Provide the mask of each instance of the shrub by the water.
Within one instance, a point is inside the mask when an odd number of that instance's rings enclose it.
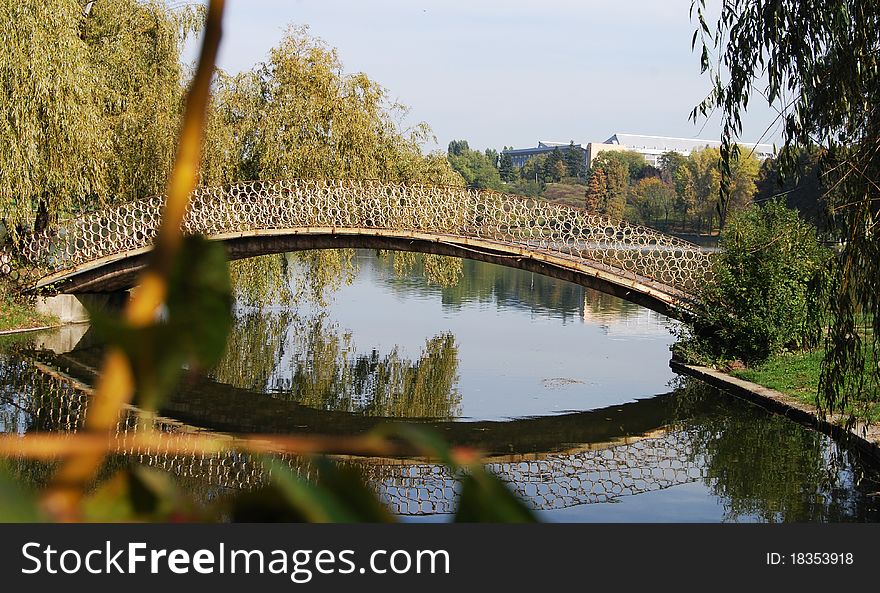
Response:
[[[720,252],[714,262],[714,281],[705,285],[701,291],[702,302],[694,317],[688,323],[690,336],[683,347],[690,355],[712,360],[737,359],[749,363],[758,363],[781,351],[800,349],[815,345],[818,339],[814,317],[820,309],[811,300],[811,285],[822,280],[822,270],[831,252],[819,243],[815,227],[800,218],[796,211],[786,208],[781,201],[771,201],[762,206],[753,205],[730,220],[720,238]]]

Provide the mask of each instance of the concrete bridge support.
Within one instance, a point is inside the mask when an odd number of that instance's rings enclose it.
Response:
[[[59,294],[54,296],[38,297],[36,303],[36,310],[40,313],[57,317],[62,324],[84,323],[89,321],[88,309],[97,309],[109,311],[119,311],[127,301],[129,294],[126,290],[120,292],[102,293]]]

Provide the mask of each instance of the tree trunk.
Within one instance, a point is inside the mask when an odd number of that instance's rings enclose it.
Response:
[[[45,198],[40,198],[35,220],[34,225],[34,232],[37,233],[46,229],[49,225],[49,214],[47,202]]]

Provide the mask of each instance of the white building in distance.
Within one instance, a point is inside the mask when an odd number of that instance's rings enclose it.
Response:
[[[585,164],[588,168],[601,152],[631,150],[643,155],[647,162],[655,167],[659,167],[659,158],[663,153],[671,151],[687,156],[692,152],[709,147],[720,148],[722,142],[715,140],[616,133],[603,142],[594,142],[587,144],[574,144],[575,147],[583,151]],[[539,141],[537,148],[510,149],[502,152],[510,156],[515,167],[522,167],[530,158],[551,152],[555,149],[565,151],[571,143]],[[771,144],[739,142],[741,150],[750,151],[760,160],[774,156],[775,150]]]
[[[659,166],[659,158],[663,153],[673,151],[688,157],[692,152],[709,147],[720,148],[721,144],[719,140],[696,139],[617,133],[602,143],[589,143],[588,148],[588,163],[592,163],[593,159],[600,153],[607,150],[629,150],[637,152],[643,155],[648,163],[656,167]],[[740,150],[751,151],[760,161],[775,155],[774,145],[769,144],[749,143],[739,142]]]

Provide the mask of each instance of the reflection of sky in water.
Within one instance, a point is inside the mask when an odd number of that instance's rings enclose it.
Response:
[[[0,396],[0,434],[9,433],[14,433],[23,434],[27,429],[30,418],[28,414],[22,411],[24,407],[17,394],[11,394],[2,393]]]
[[[498,419],[599,408],[668,391],[667,382],[674,377],[668,366],[669,347],[673,341],[667,318],[642,308],[565,282],[530,273],[476,262],[466,262],[465,275],[493,274],[491,293],[458,294],[451,305],[446,291],[413,277],[398,278],[389,265],[382,265],[371,252],[360,251],[356,259],[360,270],[353,282],[334,294],[327,313],[342,331],[351,331],[354,348],[360,354],[375,349],[384,353],[398,346],[402,356],[415,359],[420,355],[427,339],[451,331],[459,350],[459,389],[462,395],[462,414],[464,419]],[[543,294],[556,293],[556,302],[530,301],[530,291],[539,286]]]
[[[709,487],[701,482],[693,482],[666,489],[641,493],[636,496],[621,497],[609,502],[598,504],[583,504],[566,508],[537,511],[538,519],[543,522],[582,523],[608,522],[613,523],[631,522],[635,523],[694,522],[716,523],[725,520],[725,511],[724,500],[712,496]],[[420,516],[400,516],[402,520],[409,522],[434,522],[441,523],[450,521],[449,515],[424,515]],[[736,522],[754,522],[759,520],[755,517],[737,517]]]
[[[454,442],[492,441],[490,467],[546,521],[584,522],[651,521],[876,521],[878,517],[878,473],[831,440],[796,423],[694,381],[684,381],[668,396],[645,399],[584,414],[527,419],[511,423],[453,423],[444,429]],[[5,352],[0,340],[0,432],[69,429],[81,420],[86,400],[53,370],[59,362],[62,373],[99,360],[87,336],[81,345],[67,327],[65,331],[29,336],[27,342],[65,354],[56,358],[48,351],[39,354],[42,365],[35,365],[28,350]],[[437,515],[402,518],[408,521],[448,521],[455,502],[450,477],[423,460],[345,460],[364,465],[372,483],[398,512],[403,508]],[[251,479],[254,468],[245,455],[225,456],[226,470],[219,471],[221,459],[193,462],[147,455],[139,461],[171,470],[199,499],[212,500],[217,494],[215,478],[231,493]],[[223,406],[224,398],[233,396],[220,385],[208,383],[206,389],[184,390],[177,402],[185,416],[172,416],[202,427],[212,427],[211,421],[237,422],[275,401],[243,390]],[[267,411],[295,432],[325,412],[302,412],[305,408],[274,406]],[[316,427],[340,434],[364,429],[363,416],[343,413]],[[538,322],[527,307],[498,307],[500,313]],[[553,318],[546,324],[590,331],[588,325]],[[20,467],[24,480],[40,480],[42,475],[26,463]],[[606,434],[608,428],[619,426],[628,436],[622,440]],[[463,306],[459,310],[491,311],[495,305]],[[550,392],[573,388],[560,379]],[[293,464],[308,473],[310,466],[301,460]],[[290,326],[286,326],[286,347],[291,344]],[[212,468],[192,481],[192,471],[203,471]],[[650,335],[634,341],[656,342]],[[266,333],[254,330],[250,335],[263,338]],[[496,406],[507,403],[501,396]]]
[[[376,389],[387,396],[377,415],[406,415],[444,405],[443,395],[460,392],[462,417],[469,419],[546,416],[502,423],[441,423],[449,442],[477,444],[492,455],[488,465],[546,521],[582,522],[729,521],[876,521],[878,517],[878,471],[842,451],[833,441],[802,426],[694,381],[677,382],[673,395],[650,397],[673,390],[668,362],[672,322],[641,307],[572,284],[498,266],[465,261],[462,281],[455,287],[442,289],[425,281],[418,270],[400,277],[389,262],[358,251],[359,272],[352,285],[341,287],[322,316],[284,314],[280,304],[239,316],[231,342],[239,344],[224,366],[230,381],[185,383],[163,413],[202,428],[243,432],[316,430],[334,434],[351,434],[368,429],[376,419],[358,412],[358,405],[331,404],[342,393],[355,399],[370,390],[345,390],[358,377],[355,363],[374,352],[380,369],[419,367],[401,381],[385,383],[391,391],[417,376],[423,383],[413,399]],[[56,374],[39,372],[28,352],[5,348],[0,339],[0,432],[70,429],[83,414],[85,398],[72,397]],[[384,493],[392,510],[411,509],[439,514],[401,519],[447,522],[455,505],[454,484],[423,460],[347,460],[370,469],[371,483]],[[97,366],[102,356],[83,325],[26,337],[41,353],[43,363],[67,373]],[[229,476],[222,486],[232,493],[253,468],[244,455],[228,457],[228,473],[219,472],[219,458],[191,467],[211,467],[210,476]],[[219,492],[205,473],[192,481],[191,468],[176,461],[168,466],[196,496],[211,500]],[[266,397],[259,386],[291,380],[297,370],[300,389],[314,377],[310,399]],[[447,366],[419,360],[434,338],[453,334],[457,348],[427,350]],[[310,374],[309,357],[323,352],[315,374]],[[458,385],[448,388],[455,366],[448,361],[457,360]],[[574,415],[551,415],[561,410],[598,410]],[[361,377],[375,382],[381,373],[373,369]],[[229,385],[256,385],[257,392]],[[168,460],[156,455],[154,468]],[[23,472],[28,480],[40,475]]]

